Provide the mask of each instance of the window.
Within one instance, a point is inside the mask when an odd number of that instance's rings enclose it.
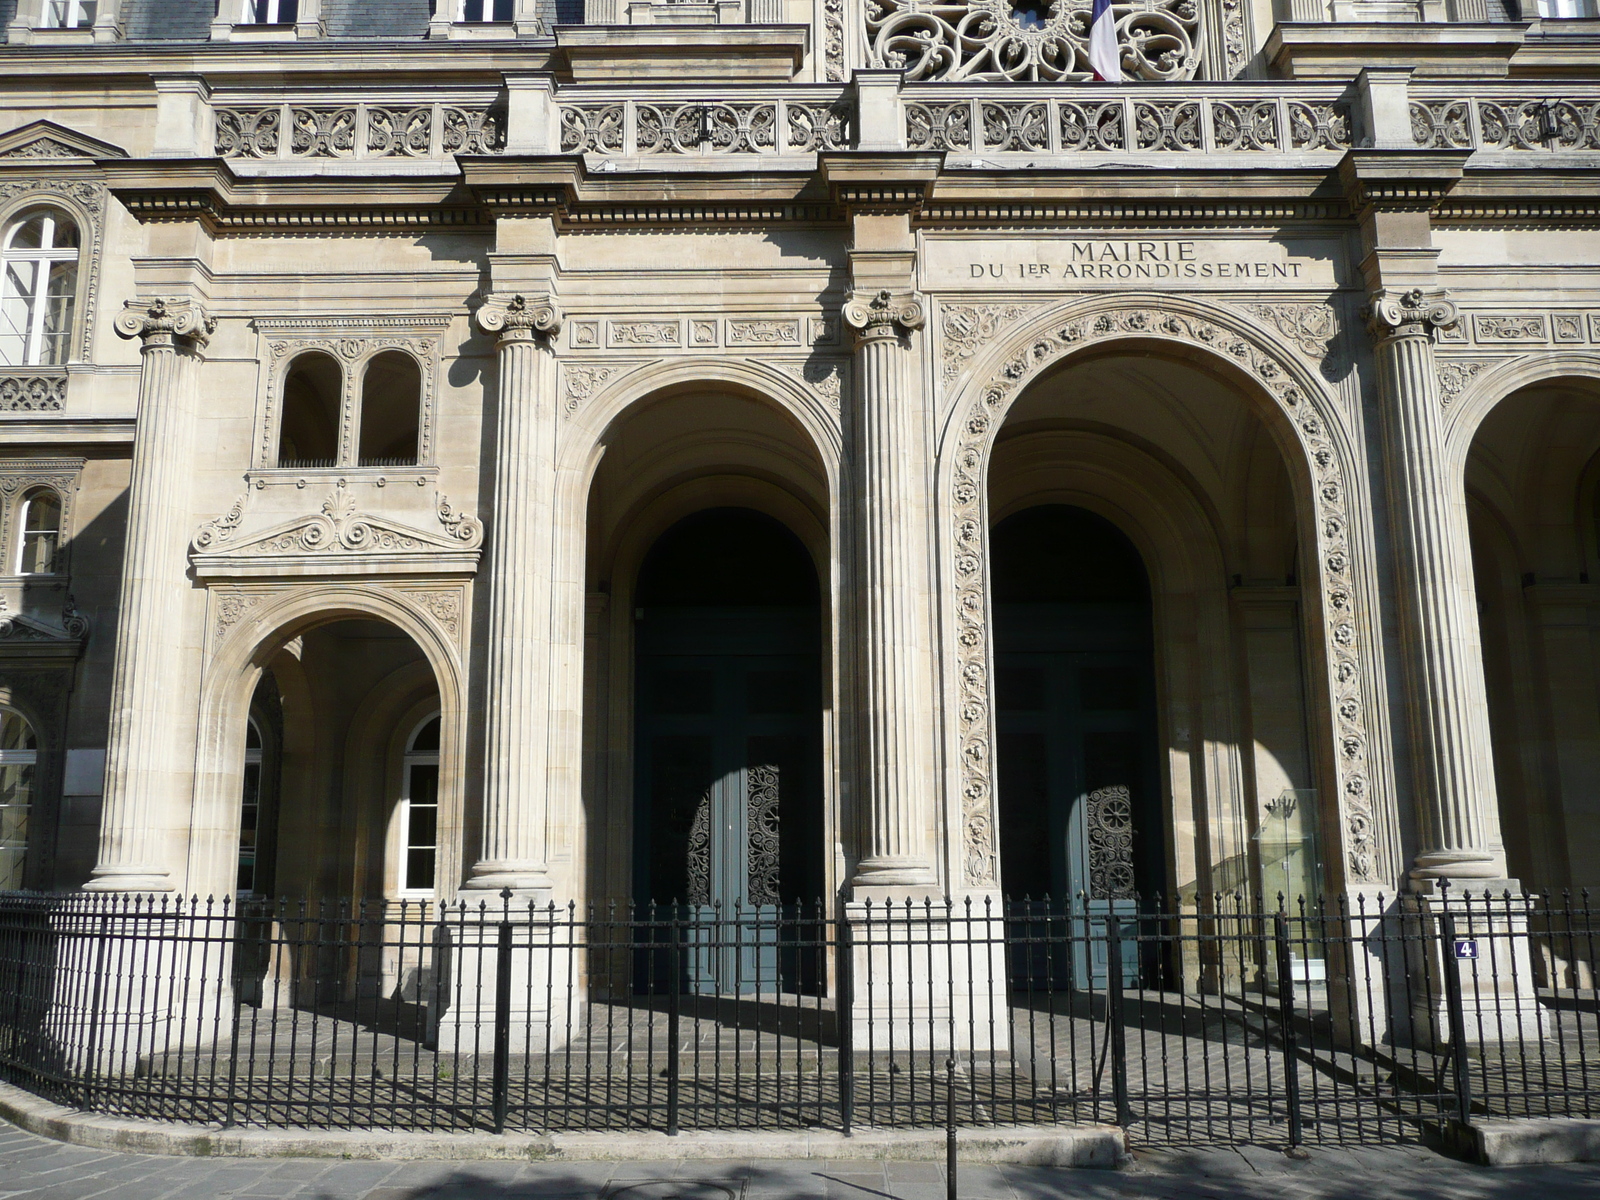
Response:
[[[29,818],[36,785],[38,745],[32,727],[18,712],[0,708],[0,891],[21,889],[25,884]]]
[[[243,23],[263,25],[294,24],[298,16],[298,0],[245,0]]]
[[[342,372],[338,362],[326,354],[311,352],[295,358],[286,374],[283,389],[283,412],[277,464],[282,467],[331,467],[337,464],[339,439]]]
[[[20,575],[43,574],[55,574],[58,564],[62,512],[59,497],[50,489],[40,489],[29,494],[23,503],[21,526],[22,530],[17,571]]]
[[[514,0],[457,0],[458,8],[457,21],[471,23],[494,22],[509,22],[513,20]]]
[[[438,791],[441,718],[436,715],[420,725],[410,740],[403,761],[400,822],[401,846],[399,886],[402,892],[431,894],[435,888],[438,844]]]
[[[78,29],[91,28],[94,24],[97,13],[97,0],[47,0],[45,11],[45,27],[56,29]]]
[[[413,466],[417,464],[422,380],[420,368],[411,356],[398,351],[386,351],[374,357],[368,365],[363,378],[358,465],[364,467]]]
[[[39,209],[24,213],[6,229],[3,242],[4,276],[0,299],[0,366],[55,365],[67,362],[77,283],[79,236],[76,224],[59,210]]]
[[[241,816],[237,882],[238,896],[247,898],[256,895],[258,852],[261,813],[263,748],[259,727],[253,718],[248,721],[241,798]]]

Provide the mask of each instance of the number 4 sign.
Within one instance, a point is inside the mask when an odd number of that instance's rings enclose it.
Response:
[[[1475,939],[1465,938],[1459,938],[1454,940],[1453,946],[1454,950],[1454,957],[1458,960],[1475,960],[1479,958],[1478,944]]]

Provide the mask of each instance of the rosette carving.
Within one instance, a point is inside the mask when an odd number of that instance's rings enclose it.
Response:
[[[532,339],[536,334],[550,339],[560,332],[564,317],[555,301],[549,296],[529,298],[521,294],[508,296],[490,295],[474,314],[479,327],[485,332],[499,337],[503,341]]]

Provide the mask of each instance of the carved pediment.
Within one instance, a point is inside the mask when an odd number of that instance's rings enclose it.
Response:
[[[202,525],[191,542],[191,560],[200,576],[235,574],[261,575],[298,571],[308,573],[469,572],[475,568],[483,537],[483,525],[473,516],[455,511],[445,496],[437,498],[437,529],[421,529],[386,517],[358,511],[357,502],[341,480],[322,503],[318,513],[285,521],[255,532],[244,533],[246,500],[242,496],[225,515]]]
[[[0,604],[0,658],[15,656],[32,657],[76,656],[81,650],[88,633],[88,621],[75,609],[69,596],[62,612],[60,625],[53,625],[35,615],[9,612]]]
[[[123,148],[79,132],[49,120],[38,120],[0,135],[0,158],[55,159],[94,159],[128,157]]]

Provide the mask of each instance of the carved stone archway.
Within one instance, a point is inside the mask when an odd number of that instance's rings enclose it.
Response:
[[[1284,453],[1298,504],[1303,543],[1316,546],[1312,566],[1320,598],[1317,663],[1326,683],[1325,697],[1314,697],[1323,731],[1313,739],[1336,784],[1344,851],[1336,883],[1388,883],[1394,867],[1396,819],[1384,786],[1379,673],[1375,666],[1376,594],[1362,480],[1337,404],[1290,348],[1234,310],[1185,297],[1126,295],[1076,299],[1033,314],[991,353],[973,358],[973,371],[958,385],[940,448],[940,482],[951,633],[955,657],[961,877],[967,888],[992,888],[998,881],[992,742],[994,722],[988,552],[987,475],[994,439],[1012,405],[1032,381],[1074,355],[1121,340],[1188,358],[1201,355],[1269,402],[1257,406]]]

